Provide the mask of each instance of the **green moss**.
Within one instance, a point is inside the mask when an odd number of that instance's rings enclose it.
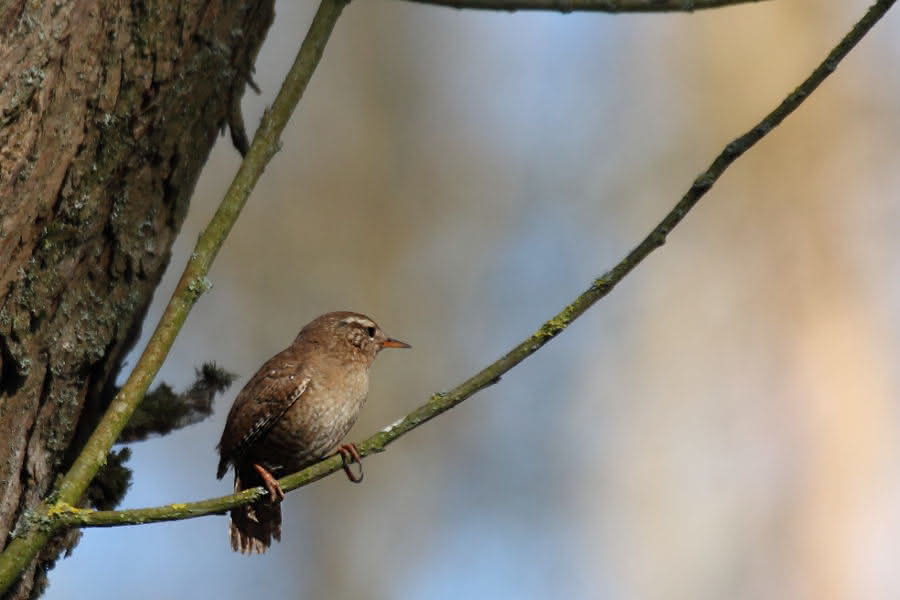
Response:
[[[162,383],[154,390],[146,394],[143,401],[138,405],[127,424],[120,434],[119,443],[144,440],[153,435],[164,435],[174,430],[199,422],[212,414],[213,402],[215,395],[227,389],[236,376],[210,362],[196,371],[196,380],[184,393],[178,394],[169,385]]]
[[[123,448],[118,451],[113,451],[108,453],[105,464],[98,472],[85,493],[85,497],[87,504],[98,510],[112,510],[120,503],[132,483],[132,471],[124,465],[131,458],[131,452],[129,448]]]
[[[571,320],[571,319],[567,313],[569,311],[562,311],[564,312],[549,320],[539,329],[538,334],[541,338],[554,337],[567,327]]]

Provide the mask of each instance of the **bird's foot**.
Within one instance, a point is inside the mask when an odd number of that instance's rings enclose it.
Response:
[[[362,458],[356,445],[352,443],[340,445],[337,451],[341,457],[343,465],[343,469],[349,480],[354,483],[358,483],[362,482],[364,475],[362,464]],[[358,466],[358,474],[355,474],[351,466],[355,462]]]
[[[285,494],[279,483],[271,473],[263,467],[257,464],[253,464],[253,467],[260,476],[272,502],[275,503],[281,502],[285,498]]]

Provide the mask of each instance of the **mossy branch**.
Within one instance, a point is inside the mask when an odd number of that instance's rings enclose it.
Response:
[[[758,2],[763,0],[406,0],[413,2],[462,9],[492,10],[499,11],[546,11],[566,13],[579,12],[630,13],[681,12],[692,12],[698,10],[717,8],[745,3]]]
[[[265,113],[248,152],[213,218],[200,236],[180,280],[158,325],[128,380],[113,400],[103,418],[86,443],[81,453],[50,496],[31,511],[28,521],[37,524],[29,527],[27,521],[0,556],[0,596],[4,593],[63,523],[52,515],[60,513],[60,507],[77,505],[89,484],[106,458],[108,452],[140,402],[160,367],[184,321],[197,299],[209,286],[206,276],[215,258],[266,165],[279,149],[279,137],[304,91],[318,63],[335,24],[345,4],[345,0],[322,0],[294,62],[271,108]]]
[[[691,186],[676,205],[630,253],[561,311],[505,355],[450,391],[435,394],[425,403],[395,423],[374,434],[358,445],[362,456],[384,451],[387,446],[402,436],[467,399],[479,391],[499,381],[501,376],[531,355],[563,331],[592,305],[605,296],[631,271],[654,250],[664,244],[666,238],[733,162],[793,112],[818,86],[897,0],[879,0],[854,27],[802,84],[788,95],[777,107],[747,132],[727,145]],[[186,519],[224,512],[233,507],[252,502],[265,494],[263,488],[257,487],[236,494],[190,503],[171,504],[158,507],[116,511],[93,511],[77,509],[67,505],[58,505],[54,517],[59,526],[100,527]],[[289,491],[313,482],[341,468],[340,457],[332,456],[308,468],[279,480],[283,490]]]

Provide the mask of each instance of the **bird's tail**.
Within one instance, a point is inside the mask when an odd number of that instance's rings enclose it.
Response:
[[[254,503],[237,507],[231,510],[231,520],[229,528],[232,550],[250,554],[257,553],[262,554],[271,544],[273,538],[280,542],[281,530],[281,514],[280,503],[274,503],[265,498]],[[251,486],[243,486],[240,475],[236,474],[234,487],[235,493]]]

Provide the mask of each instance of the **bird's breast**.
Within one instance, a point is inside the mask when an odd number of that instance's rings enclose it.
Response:
[[[331,378],[325,376],[317,378],[313,375],[311,379],[309,394],[305,402],[297,402],[302,412],[306,412],[312,421],[326,427],[344,428],[349,420],[351,427],[368,395],[368,374],[365,369],[347,371],[341,377]]]
[[[279,456],[281,465],[290,470],[298,469],[317,461],[332,452],[352,427],[366,399],[368,388],[368,372],[364,369],[344,369],[341,377],[332,377],[333,369],[312,369],[307,372],[310,382],[307,388],[274,428],[267,440],[268,451]]]

